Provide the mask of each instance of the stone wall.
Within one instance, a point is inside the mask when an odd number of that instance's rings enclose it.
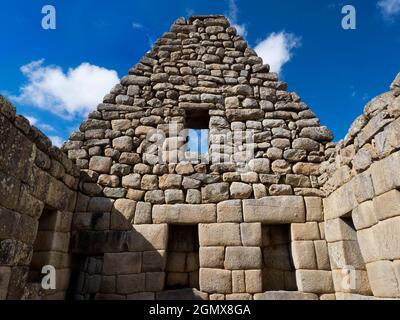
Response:
[[[82,169],[78,199],[73,225],[73,253],[85,256],[104,256],[103,274],[98,298],[158,298],[174,282],[201,290],[195,294],[212,299],[250,299],[263,292],[263,272],[270,258],[263,255],[262,227],[283,224],[288,229],[285,241],[288,270],[276,270],[282,279],[269,287],[319,294],[333,292],[325,239],[321,230],[323,221],[321,199],[323,193],[318,179],[321,163],[332,148],[332,135],[296,93],[287,91],[287,87],[263,62],[222,15],[179,19],[156,43],[153,49],[105,96],[104,100],[64,145],[65,153]],[[198,252],[183,253],[168,249],[171,226],[189,226],[198,229]],[[205,122],[208,130],[208,155],[186,150],[188,129],[195,122]],[[319,274],[315,284],[306,286],[312,270]],[[307,262],[301,261],[303,247],[313,256]],[[126,271],[123,263],[112,263],[126,260],[137,265]],[[188,247],[195,247],[192,237],[188,236]],[[197,257],[199,261],[190,265],[187,260]],[[112,264],[112,270],[105,274],[104,267]],[[173,297],[180,293],[175,291],[168,293]],[[155,236],[163,234],[161,243]],[[153,262],[158,267],[148,268]],[[271,243],[271,253],[276,243]],[[171,256],[177,259],[172,264]],[[83,299],[82,292],[76,295]]]
[[[256,299],[301,299],[314,300],[392,298],[399,297],[400,237],[399,196],[400,180],[397,168],[400,158],[400,76],[392,83],[391,91],[376,98],[366,106],[365,113],[355,121],[345,139],[337,144],[330,142],[333,136],[296,93],[287,91],[287,84],[279,80],[223,16],[196,16],[188,19],[180,18],[112,90],[72,135],[60,150],[51,146],[50,140],[16,113],[12,106],[2,99],[0,113],[0,299],[69,298],[86,300],[93,299]],[[188,129],[208,129],[208,152],[188,151]],[[47,263],[57,268],[57,290],[39,290],[40,270]]]
[[[400,205],[400,178],[399,174],[400,154],[400,73],[393,83],[390,91],[375,98],[367,104],[362,115],[355,120],[344,140],[340,142],[326,167],[326,171],[321,178],[326,180],[324,187],[327,193],[324,205],[325,232],[330,256],[335,290],[337,298],[364,298],[369,295],[384,298],[400,298]],[[350,273],[353,285],[350,289],[342,279],[347,276],[341,269],[354,270]]]
[[[78,184],[79,170],[58,148],[52,147],[50,140],[37,129],[29,124],[28,120],[21,116],[16,115],[15,109],[0,95],[0,299],[19,299],[24,298],[31,299],[37,297],[41,288],[39,276],[43,265],[53,265],[56,269],[56,290],[48,290],[39,294],[45,298],[63,299],[69,285],[70,265],[69,243],[71,223],[74,209]]]

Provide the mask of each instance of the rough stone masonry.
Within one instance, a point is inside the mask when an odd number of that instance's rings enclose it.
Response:
[[[223,16],[193,16],[188,19],[180,18],[112,90],[80,126],[80,131],[72,134],[61,150],[52,146],[50,140],[24,118],[17,115],[13,106],[1,97],[0,106],[0,299],[167,299],[254,300],[304,299],[311,300],[400,298],[400,73],[388,91],[368,103],[363,114],[355,120],[344,140],[332,144],[333,136],[295,92],[288,92],[287,84],[277,78]],[[43,265],[53,265],[56,271],[56,289],[44,290],[41,285]],[[188,148],[198,130],[207,131],[208,150]]]

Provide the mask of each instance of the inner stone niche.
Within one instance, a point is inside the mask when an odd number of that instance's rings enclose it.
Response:
[[[50,263],[51,255],[54,250],[52,243],[55,235],[55,221],[54,217],[58,212],[49,208],[44,208],[40,217],[39,222],[37,234],[33,247],[33,252],[28,278],[28,282],[33,283],[41,283],[41,279],[43,275],[41,273],[41,269],[44,265],[48,265]]]
[[[199,289],[199,251],[198,226],[192,226],[170,225],[169,227],[168,246],[166,270],[166,282],[165,289],[169,290],[187,288],[194,288]]]
[[[290,225],[262,225],[262,243],[263,265],[262,275],[263,281],[263,291],[276,291],[280,290],[291,291],[297,291],[297,288],[295,274],[295,269],[292,258],[291,250]]]

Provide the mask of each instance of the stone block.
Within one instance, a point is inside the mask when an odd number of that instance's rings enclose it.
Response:
[[[358,204],[357,200],[355,196],[353,187],[351,183],[347,183],[329,195],[327,198],[323,199],[323,202],[325,219],[332,219],[344,216],[352,211]]]
[[[227,247],[226,249],[224,267],[225,265],[225,269],[232,270],[241,270],[260,269],[262,266],[262,253],[260,247]]]
[[[252,300],[252,295],[248,293],[235,293],[233,294],[227,294],[225,297],[226,300],[241,301],[248,301]]]
[[[377,219],[382,220],[393,217],[400,216],[400,191],[396,190],[391,190],[391,191],[384,193],[377,197],[373,199],[374,211],[375,215]]]
[[[145,291],[145,273],[138,273],[140,274],[135,274],[121,275],[117,276],[116,286],[117,292],[115,293],[122,294],[129,294],[137,292],[141,292]]]
[[[128,251],[140,251],[163,250],[167,250],[168,234],[168,224],[144,224],[142,225],[132,225],[132,231],[127,233]]]
[[[107,275],[136,274],[141,272],[142,258],[142,254],[138,252],[126,252],[122,253],[105,253],[104,255],[103,274]]]
[[[351,182],[353,187],[355,197],[359,204],[367,200],[371,200],[375,195],[375,192],[373,184],[371,175],[370,170],[368,170],[363,172],[356,175]]]
[[[318,295],[310,293],[299,292],[293,291],[270,291],[268,292],[256,294],[254,296],[254,300],[318,300]]]
[[[347,240],[352,240],[356,241],[357,239],[357,233],[355,229],[350,225],[349,225],[348,221],[340,218],[335,219],[327,220],[325,222],[325,236],[327,241],[330,242],[340,241]]]
[[[379,195],[396,188],[400,186],[400,174],[393,174],[393,168],[396,168],[400,162],[400,151],[395,153],[382,160],[373,163],[370,168],[375,194]]]
[[[317,269],[317,261],[315,253],[314,245],[313,241],[295,241],[291,243],[293,262],[296,269],[302,269],[313,270]]]
[[[255,199],[259,199],[263,198],[267,196],[267,192],[266,188],[264,184],[253,184],[253,191],[254,197]]]
[[[245,272],[244,270],[236,270],[232,271],[232,292],[235,293],[245,293],[246,291]]]
[[[218,268],[222,269],[224,266],[225,253],[225,249],[222,245],[221,247],[200,247],[199,252],[199,257],[200,267],[203,268]]]
[[[7,297],[9,282],[11,275],[11,268],[7,266],[0,266],[0,300],[5,300]]]
[[[306,209],[306,219],[308,222],[317,221],[315,222],[320,222],[324,221],[322,203],[322,199],[319,197],[306,197],[304,198]]]
[[[249,198],[252,193],[253,188],[249,185],[244,183],[238,182],[233,182],[230,187],[230,193],[232,198],[237,199],[245,199]]]
[[[368,228],[358,231],[357,235],[360,248],[364,262],[366,263],[375,261],[379,259],[381,255],[380,253],[380,249],[378,246],[377,240],[375,232],[375,227],[370,227],[372,228]]]
[[[164,191],[160,190],[154,190],[150,191],[147,191],[144,198],[145,202],[148,202],[152,204],[162,204],[165,202]],[[130,191],[132,190],[131,188]]]
[[[113,208],[111,214],[111,229],[116,230],[129,230],[133,224],[134,220],[136,205],[136,201],[125,199],[117,199],[114,203]]]
[[[270,163],[269,159],[261,158],[259,159],[253,159],[249,161],[249,166],[251,170],[252,171],[257,173],[266,174],[270,173]]]
[[[180,289],[178,290],[164,291],[156,294],[156,299],[159,300],[171,300],[175,301],[180,300],[207,300],[208,296],[208,294],[203,292],[201,292],[195,289]]]
[[[240,226],[241,238],[243,246],[254,246],[252,247],[261,246],[262,244],[262,238],[261,223],[241,223]]]
[[[164,195],[165,193],[165,200],[166,204],[173,204],[182,203],[184,202],[184,198],[183,191],[181,190],[167,189],[169,190],[165,190]]]
[[[331,269],[327,242],[324,240],[318,240],[314,242],[315,251],[317,263],[317,269],[320,270],[329,270]]]
[[[368,276],[373,294],[378,297],[399,298],[400,294],[399,280],[396,275],[393,262],[389,261],[375,261],[377,262],[368,263],[366,267],[367,267]]]
[[[155,175],[145,175],[142,177],[141,184],[141,189],[144,190],[156,190],[158,187],[158,177]]]
[[[167,258],[167,254],[165,250],[156,250],[152,251],[147,251],[143,252],[142,259],[142,267],[141,271],[144,272],[160,272],[165,270]]]
[[[301,223],[305,221],[305,207],[303,199],[301,196],[279,196],[275,197],[268,197],[260,199],[243,200],[243,204],[244,222],[259,222],[269,224]]]
[[[17,226],[18,228],[18,223],[20,219],[20,214],[16,212],[0,207],[0,222],[1,220],[0,229],[0,239],[6,239],[13,238],[16,236]]]
[[[182,181],[182,177],[181,175],[173,174],[168,174],[161,176],[159,179],[159,184],[160,188],[164,190],[169,189],[178,189],[181,187]]]
[[[262,288],[262,271],[260,270],[245,270],[245,274],[246,292],[251,294],[260,293],[263,291]]]
[[[332,269],[342,269],[347,267],[345,266],[352,266],[353,268],[362,270],[365,269],[365,265],[360,249],[359,245],[357,241],[337,241],[339,242],[328,243],[328,247],[329,253]]]
[[[100,173],[109,173],[112,163],[112,159],[108,157],[96,156],[92,156],[89,163],[89,169],[92,170],[96,171]]]
[[[373,295],[371,290],[367,273],[368,272],[364,270],[344,269],[342,270],[332,270],[332,274],[334,286],[336,292],[340,292],[355,293],[365,295]]]
[[[378,220],[375,214],[375,210],[374,208],[373,201],[367,201],[362,203],[352,211],[352,218],[354,225],[357,230],[360,230],[368,228],[378,223]]]
[[[380,259],[393,260],[400,259],[400,217],[395,217],[380,222],[374,227],[374,231],[376,246],[378,249],[379,257]]]
[[[296,270],[296,281],[299,291],[304,292],[319,294],[331,293],[334,292],[334,289],[331,271],[311,270]]]
[[[222,201],[230,199],[229,198],[229,183],[214,183],[212,184],[206,185],[206,186],[202,188],[202,198],[204,203],[218,203]]]
[[[209,300],[214,301],[214,300],[216,301],[225,300],[225,295],[223,294],[212,294],[209,296]]]
[[[233,223],[216,223],[214,224],[199,224],[199,240],[200,246],[240,246],[241,244],[240,229],[239,224]]]
[[[140,189],[141,181],[141,175],[136,173],[134,173],[122,177],[122,186],[127,188]]]
[[[151,224],[152,220],[151,214],[152,208],[151,204],[146,202],[137,202],[136,205],[134,219],[134,224]]]
[[[241,222],[243,221],[241,200],[226,200],[228,201],[224,201],[217,204],[217,221],[218,223],[229,222]]]
[[[199,190],[193,189],[188,189],[186,193],[186,202],[190,204],[201,204],[201,193]]]
[[[154,205],[152,215],[154,225],[155,224],[163,223],[176,224],[190,224],[207,223],[211,223],[216,222],[217,218],[216,209],[216,205],[214,204],[190,205],[192,204],[176,204],[174,205]]]
[[[103,197],[93,197],[89,199],[88,209],[86,209],[90,212],[110,212],[112,208],[114,200]]]
[[[319,229],[318,223],[316,222],[308,222],[306,223],[295,223],[291,224],[291,237],[292,241],[313,240],[317,240],[321,239]]]
[[[159,292],[163,291],[164,287],[165,279],[165,272],[146,272],[145,277],[145,290],[151,292]]]
[[[211,293],[219,293],[228,294],[232,292],[232,275],[231,271],[227,270],[218,269],[200,268],[199,280],[200,286],[200,290],[204,292]]]

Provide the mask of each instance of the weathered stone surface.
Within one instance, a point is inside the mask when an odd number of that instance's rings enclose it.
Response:
[[[142,261],[141,257],[141,253],[131,252],[125,253],[106,253],[104,256],[104,261],[103,270],[104,274],[108,275],[125,274],[129,274],[140,273]]]
[[[152,213],[153,223],[157,224],[160,223],[194,224],[201,223],[211,223],[216,222],[217,218],[216,209],[216,205],[214,204],[195,205],[185,204],[178,204],[174,205],[154,205]]]
[[[391,217],[400,216],[400,191],[396,190],[392,190],[377,197],[373,199],[374,214],[376,218],[380,220],[384,220]]]
[[[371,171],[372,179],[375,192],[376,196],[396,188],[400,186],[400,175],[396,174],[393,174],[393,168],[396,167],[400,160],[400,152],[397,152],[384,159],[376,162],[372,164],[370,169]]]
[[[167,250],[168,230],[168,226],[165,224],[157,224],[159,225],[151,224],[146,225],[134,225],[131,232],[127,235],[127,239],[128,247],[129,251],[138,251]]]
[[[95,156],[90,159],[89,166],[90,169],[101,173],[109,173],[111,167],[112,161],[112,159],[107,157]]]
[[[227,270],[206,268],[200,268],[199,278],[200,288],[201,291],[209,293],[222,293],[227,294],[232,292],[232,280],[231,271]]]
[[[241,200],[226,200],[228,201],[224,201],[217,204],[217,222],[219,223],[230,222],[241,222],[243,221]]]
[[[299,291],[318,294],[325,293],[329,293],[334,292],[334,288],[332,279],[332,275],[331,271],[309,270],[296,270],[296,280]]]
[[[225,269],[232,270],[245,270],[260,269],[262,266],[262,255],[260,247],[241,247],[227,247],[226,249],[224,267],[225,265]]]
[[[315,254],[314,245],[312,241],[293,241],[291,248],[292,248],[293,262],[296,269],[304,269],[313,270],[317,269],[317,262]]]
[[[270,291],[265,293],[255,294],[254,296],[254,300],[319,300],[318,295],[310,293],[306,293],[293,291],[294,292],[288,291]]]
[[[240,228],[242,244],[245,246],[261,246],[262,244],[262,240],[261,223],[242,223],[241,225],[240,223]]]
[[[218,268],[223,269],[224,265],[225,252],[225,248],[223,246],[219,247],[200,247],[199,256],[200,267],[203,268]]]
[[[276,197],[269,197],[253,200],[243,200],[243,206],[244,222],[257,222],[273,224],[279,224],[300,222],[305,222],[305,205],[302,197],[296,196],[280,196]]]
[[[379,297],[400,297],[400,289],[398,279],[396,276],[396,271],[398,275],[398,271],[394,268],[398,268],[398,263],[396,267],[394,263],[390,261],[379,261],[375,262],[369,263],[368,262],[367,267],[368,276],[373,294]]]
[[[240,225],[235,223],[219,223],[217,224],[199,224],[199,242],[201,246],[241,246]]]
[[[215,184],[210,184],[202,188],[202,198],[204,203],[217,203],[229,199],[229,184],[227,183],[213,183]]]
[[[342,269],[347,267],[345,266],[352,266],[357,269],[365,269],[365,264],[357,241],[351,241],[345,240],[347,241],[340,241],[336,242],[328,243],[328,247],[331,263],[332,269]]]
[[[253,189],[250,185],[243,183],[237,182],[233,182],[230,187],[230,194],[233,199],[245,199],[249,198],[252,193]]]
[[[111,229],[120,229],[124,230],[125,229],[130,228],[134,220],[135,211],[136,207],[136,202],[131,200],[125,199],[117,199],[114,203],[113,208],[111,214]]]
[[[305,223],[293,223],[291,226],[291,239],[295,241],[310,240],[319,240],[320,236],[319,227],[317,222],[309,222]]]

